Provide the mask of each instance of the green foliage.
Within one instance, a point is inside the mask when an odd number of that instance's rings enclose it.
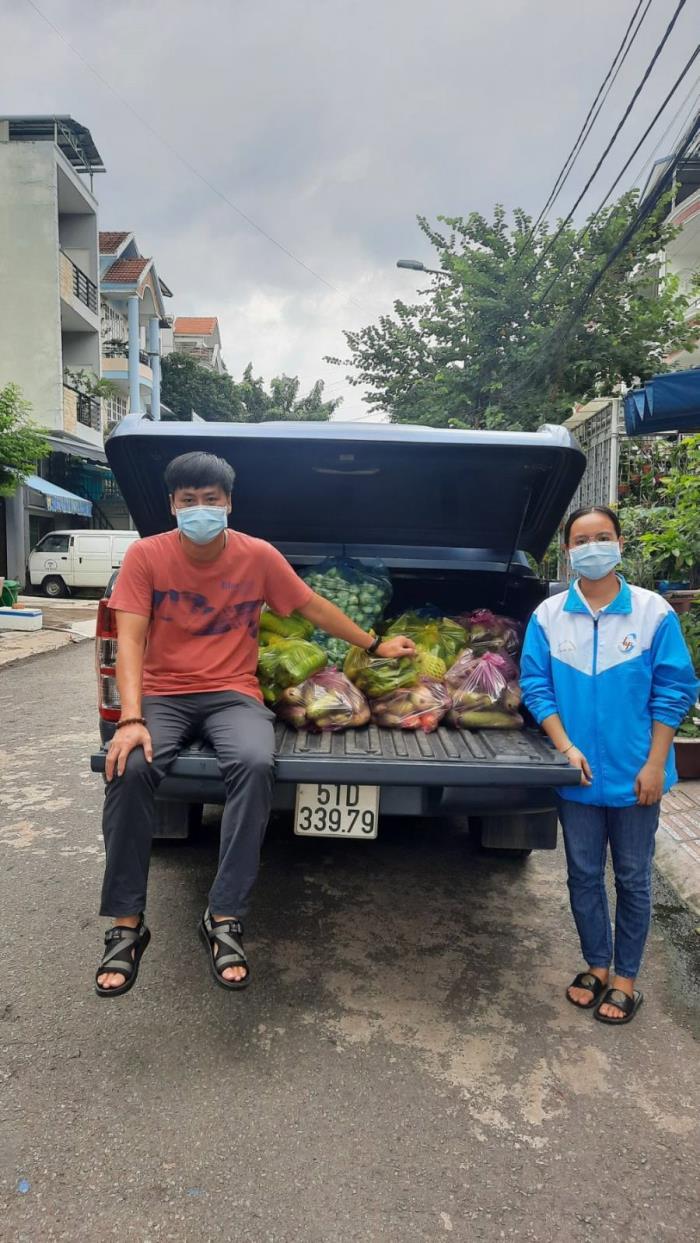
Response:
[[[670,572],[689,577],[694,584],[700,579],[700,434],[681,440],[674,451],[672,471],[661,481],[660,494],[667,513],[658,530],[641,536],[645,554],[660,561]]]
[[[96,377],[92,372],[84,369],[73,370],[65,366],[64,371],[64,383],[79,393],[92,398],[106,398],[118,394],[120,390],[117,384],[109,380]]]
[[[647,541],[647,536],[658,536],[666,527],[673,513],[670,507],[664,505],[622,504],[618,512],[624,539],[622,571],[626,578],[637,585],[653,590],[657,581],[669,576],[673,570],[673,561],[663,552],[655,552]]]
[[[692,659],[696,676],[700,679],[700,601],[695,600],[689,612],[680,616],[681,628]],[[700,706],[696,705],[689,713],[678,732],[680,737],[700,739]]]
[[[242,381],[235,386],[246,411],[245,421],[254,422],[295,420],[328,421],[341,403],[342,398],[323,401],[324,381],[317,380],[306,397],[299,397],[300,383],[298,378],[284,375],[271,379],[270,392],[266,391],[263,378],[253,376],[252,363],[245,370]]]
[[[672,351],[691,348],[700,333],[684,319],[688,303],[674,277],[659,277],[657,255],[675,233],[662,222],[667,202],[643,225],[591,295],[588,286],[637,212],[636,192],[625,195],[579,233],[568,226],[555,242],[545,222],[530,239],[531,219],[518,208],[510,225],[502,206],[496,207],[492,221],[475,212],[466,218],[438,217],[447,230],[440,232],[419,216],[420,230],[436,250],[447,277],[437,276],[414,304],[395,301],[393,313],[359,331],[345,333],[351,357],[328,361],[351,368],[350,384],[366,386],[371,409],[388,411],[392,421],[456,427],[528,429],[567,418],[574,403],[612,390],[621,381],[643,380],[665,369],[665,357]],[[568,261],[573,250],[574,256],[564,275],[549,289],[556,274]]]
[[[252,364],[248,365],[239,384],[228,374],[220,375],[207,369],[186,354],[173,353],[162,360],[162,400],[173,412],[175,419],[189,421],[193,408],[200,417],[213,421],[254,422],[286,420],[305,420],[324,421],[330,418],[342,399],[323,400],[323,381],[317,381],[306,396],[299,398],[300,382],[298,378],[284,375],[271,379],[268,393],[262,378],[254,377]]]
[[[28,475],[34,471],[37,462],[49,453],[48,443],[40,429],[29,421],[30,405],[22,398],[20,388],[12,382],[0,389],[0,496],[11,496]]]
[[[209,421],[245,421],[245,411],[231,376],[227,374],[219,374],[204,367],[187,354],[175,352],[162,359],[161,388],[161,401],[171,409],[176,420],[190,421],[193,409],[202,418]]]

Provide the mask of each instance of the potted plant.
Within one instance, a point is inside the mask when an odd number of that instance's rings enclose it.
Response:
[[[691,710],[679,730],[675,742],[675,756],[678,773],[680,780],[700,780],[700,701]],[[700,600],[696,600],[691,609],[680,617],[680,624],[692,659],[696,674],[700,677]]]

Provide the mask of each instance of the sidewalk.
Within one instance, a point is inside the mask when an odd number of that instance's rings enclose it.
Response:
[[[94,638],[98,600],[72,599],[46,601],[42,596],[20,596],[18,602],[26,607],[40,608],[43,615],[43,628],[39,631],[10,631],[0,632],[0,670],[19,661],[47,652],[57,650],[75,642],[81,642]]]
[[[656,842],[656,864],[659,869],[691,909],[700,916],[700,782],[688,781],[680,783],[663,800],[660,824]]]
[[[656,865],[688,906],[700,917],[700,782],[685,782],[680,784],[663,800],[660,824],[656,845]],[[94,638],[96,621],[97,601],[72,599],[47,602],[41,597],[20,597],[20,604],[42,608],[44,627],[41,631],[0,633],[0,670],[22,660]]]

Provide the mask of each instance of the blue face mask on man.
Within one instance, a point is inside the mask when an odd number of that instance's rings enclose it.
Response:
[[[621,551],[619,541],[595,541],[569,549],[569,557],[573,572],[590,580],[600,580],[610,573],[621,561]]]
[[[226,529],[228,522],[228,514],[225,506],[192,506],[176,510],[177,527],[183,535],[194,543],[202,545],[211,542]]]

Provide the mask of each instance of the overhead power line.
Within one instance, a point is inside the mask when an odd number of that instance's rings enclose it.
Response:
[[[672,186],[678,164],[690,153],[700,133],[700,115],[694,121],[669,166],[659,179],[647,198],[643,201],[635,218],[630,224],[600,269],[591,280],[583,294],[583,306],[588,301],[609,269],[624,251],[645,220],[651,215],[667,191]]]
[[[578,247],[587,235],[602,211],[610,197],[646,140],[700,54],[700,44],[698,44],[650,123],[610,187],[605,196],[582,230],[578,235],[567,260],[558,270],[537,301],[538,306],[542,305],[551,291],[569,267],[576,253]]]
[[[537,219],[529,232],[525,245],[535,234],[540,224],[556,201],[564,187],[599,115],[601,110],[634,43],[653,0],[648,0],[637,25],[630,37],[631,32],[644,0],[639,0],[608,71],[599,88],[572,148],[556,179],[549,196]]]
[[[591,186],[630,115],[664,48],[687,1],[688,0],[678,0],[678,4],[661,40],[656,49],[645,71],[608,143],[586,183],[566,217],[544,247],[533,267],[526,274],[526,278],[529,282],[540,269],[546,257],[573,217],[577,209]]]
[[[670,144],[670,149],[673,150],[690,123],[690,119],[696,112],[700,103],[700,96],[697,91],[700,84],[700,75],[698,75],[665,129],[644,161],[632,181],[632,186],[640,185],[645,174],[653,168],[654,160],[681,117],[683,119],[674,138]]]
[[[140,113],[131,104],[113,85],[108,79],[95,68],[33,0],[25,1],[98,81],[113,94],[118,101],[143,125],[150,134],[215,195],[219,198],[253,229],[300,267],[331,291],[339,295],[360,309],[365,309],[355,299],[343,292],[281,242],[234,202],[195,166]]]

